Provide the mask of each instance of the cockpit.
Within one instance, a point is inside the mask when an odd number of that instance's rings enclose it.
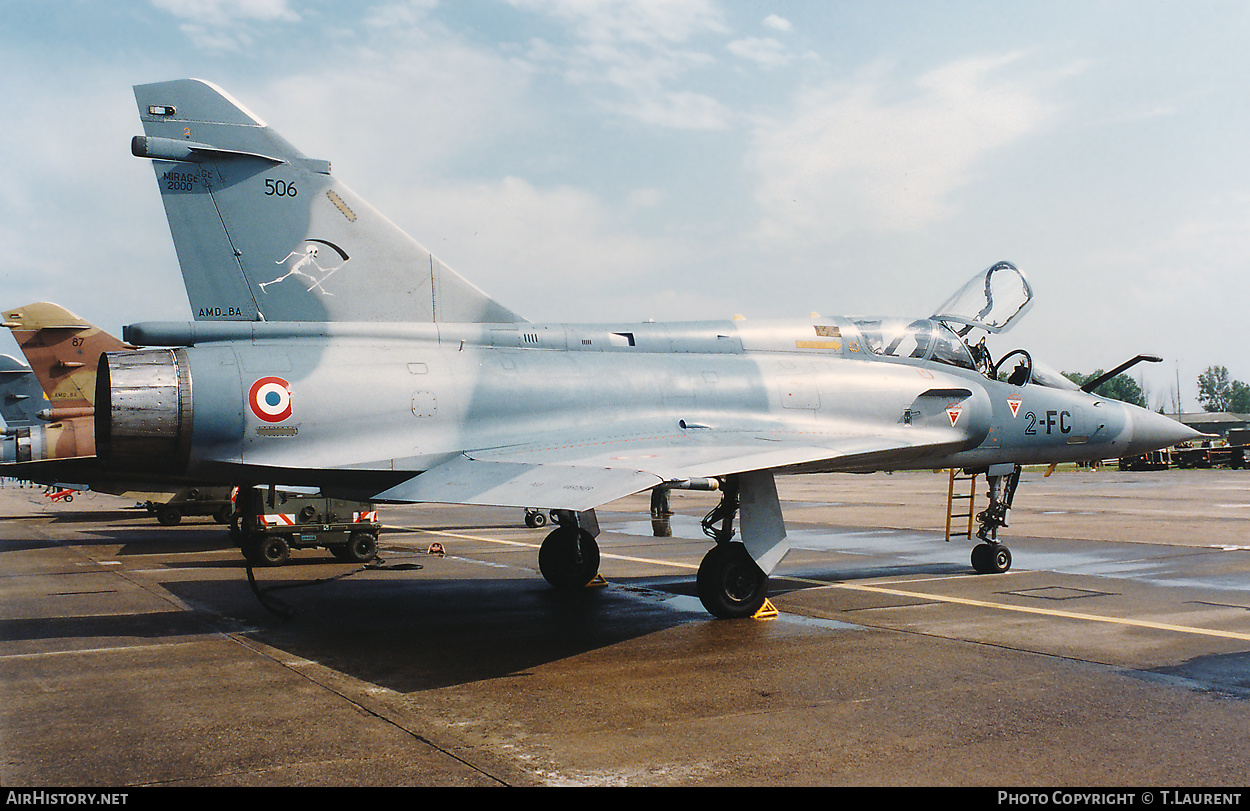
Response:
[[[1059,389],[1080,390],[1078,386],[1059,373],[1037,361],[1024,349],[1013,350],[994,361],[983,339],[975,345],[968,344],[966,336],[976,327],[996,334],[1006,331],[1032,304],[1033,292],[1024,274],[1009,262],[999,262],[976,275],[939,308],[930,319],[956,336],[959,347],[973,359],[973,367],[989,377],[1019,386],[1036,385]]]
[[[980,372],[987,377],[1020,386],[1034,385],[1079,391],[1078,386],[1059,373],[1037,361],[1024,349],[1013,350],[994,361],[983,339],[973,345],[967,336],[976,328],[995,334],[1006,331],[1030,306],[1033,294],[1027,279],[1015,266],[1007,262],[999,262],[976,275],[929,318],[916,320],[877,318],[852,319],[861,336],[863,349],[881,357],[926,360]]]
[[[925,359],[975,371],[977,366],[967,346],[951,328],[942,322],[930,319],[908,321],[904,319],[857,319],[853,321],[861,334],[863,347],[874,354],[887,357]]]

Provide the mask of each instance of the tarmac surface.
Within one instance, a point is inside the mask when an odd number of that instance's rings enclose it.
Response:
[[[778,479],[793,550],[771,580],[775,620],[713,620],[694,597],[694,572],[710,544],[698,525],[717,495],[674,491],[668,537],[657,537],[644,495],[599,509],[604,584],[571,596],[554,593],[537,572],[537,549],[548,529],[526,529],[519,510],[424,505],[381,508],[383,564],[369,568],[336,562],[325,550],[300,550],[285,567],[253,570],[270,611],[249,585],[247,567],[222,526],[200,517],[166,528],[125,499],[91,493],[53,504],[37,487],[0,486],[0,783],[6,787],[273,786],[1192,786],[1244,787],[1250,769],[1250,471],[1202,470],[1128,473],[1104,471],[1025,472],[1003,539],[1013,551],[1014,567],[1003,575],[974,575],[966,537],[944,542],[947,476],[930,473],[810,476]]]

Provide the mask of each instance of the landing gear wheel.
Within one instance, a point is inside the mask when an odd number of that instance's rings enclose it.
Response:
[[[371,534],[364,532],[352,532],[346,544],[337,544],[331,548],[332,554],[338,559],[346,562],[359,563],[366,563],[374,559],[377,554],[377,538]]]
[[[540,547],[538,563],[541,574],[556,589],[575,589],[585,587],[599,572],[600,552],[596,541],[585,529],[562,526],[551,532]]]
[[[279,566],[284,564],[289,560],[290,552],[289,542],[283,537],[277,536],[270,536],[254,541],[249,541],[244,547],[244,555],[253,565],[268,566]]]
[[[180,523],[182,516],[181,512],[177,508],[165,506],[158,509],[156,514],[158,523],[164,526],[172,526]]]
[[[547,515],[540,511],[528,512],[527,510],[525,517],[525,523],[527,527],[534,528],[538,528],[547,524]]]
[[[729,619],[751,617],[761,608],[767,596],[768,577],[748,554],[744,545],[740,543],[719,543],[706,554],[698,570],[697,583],[699,597],[705,608],[715,617]]]
[[[972,551],[971,562],[974,569],[980,574],[999,573],[1004,573],[1010,569],[1012,561],[1012,557],[1008,548],[1000,544],[991,544],[983,543],[975,546]]]

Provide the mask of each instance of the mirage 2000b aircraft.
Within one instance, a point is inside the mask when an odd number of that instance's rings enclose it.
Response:
[[[1022,465],[1126,456],[1173,444],[1197,434],[1161,415],[1082,391],[1018,349],[994,362],[974,332],[999,333],[1026,309],[1033,294],[1022,273],[1005,261],[985,269],[928,319],[820,317],[785,322],[723,321],[692,323],[545,324],[527,322],[457,275],[332,177],[327,161],[308,159],[229,95],[205,81],[183,80],[135,88],[145,135],[134,138],[132,153],[152,160],[196,322],[131,324],[123,335],[132,345],[162,348],[104,355],[97,376],[96,441],[103,463],[117,470],[162,466],[166,475],[204,482],[320,486],[325,492],[381,502],[431,502],[551,508],[560,522],[539,550],[539,570],[556,587],[583,587],[598,573],[596,506],[653,488],[718,488],[722,499],[703,524],[716,543],[699,567],[697,592],[715,617],[747,617],[764,603],[769,576],[789,549],[774,477],[779,474],[949,468],[987,471],[992,494],[972,557],[979,571],[1004,571],[1011,557],[997,538]]]

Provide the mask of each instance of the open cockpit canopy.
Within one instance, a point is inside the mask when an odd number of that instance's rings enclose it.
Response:
[[[949,324],[959,335],[964,336],[975,327],[994,333],[1003,332],[1029,308],[1033,296],[1032,289],[1023,273],[1009,262],[998,262],[974,276],[933,314],[932,318]]]

